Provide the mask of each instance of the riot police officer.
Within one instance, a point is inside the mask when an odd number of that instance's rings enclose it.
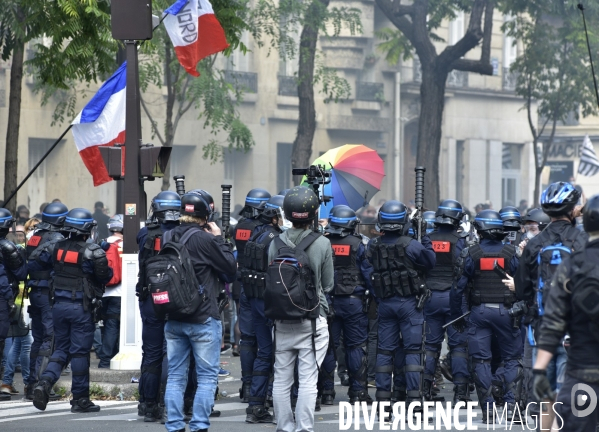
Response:
[[[518,245],[521,240],[521,231],[522,220],[521,215],[517,208],[510,206],[506,206],[500,209],[499,213],[503,222],[504,230],[507,234],[503,242],[514,245]]]
[[[330,350],[339,348],[342,330],[346,363],[350,379],[348,393],[350,404],[358,401],[373,402],[368,393],[367,337],[368,333],[368,317],[367,313],[372,289],[370,279],[373,268],[366,258],[365,247],[360,236],[354,232],[358,222],[355,212],[346,205],[338,205],[333,207],[330,213],[328,226],[325,231],[334,251],[335,286],[331,296],[331,305],[334,312],[331,328],[334,345]],[[326,377],[323,387],[323,404],[326,404],[324,399],[330,396],[334,397],[333,379],[335,366],[334,357],[326,355],[320,370]]]
[[[113,274],[103,249],[97,244],[86,242],[96,224],[91,213],[87,209],[78,208],[68,211],[63,230],[70,233],[70,237],[59,242],[54,246],[53,256],[55,302],[53,309],[53,315],[55,335],[55,349],[47,367],[34,390],[33,404],[37,409],[45,410],[51,389],[60,377],[62,370],[70,360],[72,371],[72,389],[71,412],[98,412],[101,408],[89,400],[89,371],[90,361],[89,357],[95,329],[94,322],[94,310],[101,305],[101,298],[104,292],[104,285],[112,278]]]
[[[0,361],[4,351],[5,342],[10,326],[10,321],[16,312],[15,299],[18,292],[18,282],[27,278],[27,269],[26,262],[23,255],[14,243],[5,238],[15,221],[9,210],[0,207],[0,250],[2,257],[0,264]],[[8,394],[0,394],[0,401],[5,400],[10,400],[11,396]],[[0,366],[0,376],[3,376],[4,367]]]
[[[583,223],[585,231],[590,235],[589,242],[581,249],[575,251],[560,264],[551,283],[551,288],[546,296],[545,310],[538,338],[538,352],[533,371],[534,377],[534,394],[538,402],[554,398],[551,384],[545,371],[567,332],[571,337],[564,383],[559,391],[554,409],[563,421],[562,430],[584,432],[595,432],[599,419],[595,396],[599,393],[599,368],[597,364],[597,354],[599,350],[599,305],[598,298],[599,270],[597,266],[599,259],[599,195],[595,195],[587,203],[583,211]],[[590,406],[579,405],[580,390],[588,395]]]
[[[237,251],[237,260],[241,278],[242,288],[240,295],[240,307],[238,318],[241,335],[240,344],[240,356],[242,372],[242,386],[240,390],[240,397],[244,403],[249,401],[253,367],[257,354],[257,347],[256,336],[252,319],[252,310],[243,288],[244,280],[248,278],[250,264],[246,262],[245,253],[245,246],[251,237],[263,229],[264,222],[258,219],[271,195],[264,189],[256,188],[249,191],[245,199],[245,204],[239,215],[243,217],[236,226],[232,234]]]
[[[483,422],[487,421],[488,412],[492,412],[494,397],[502,398],[508,406],[508,413],[513,409],[515,398],[512,385],[519,374],[521,351],[520,322],[515,325],[508,312],[515,300],[515,294],[502,282],[503,278],[493,269],[496,265],[502,267],[509,274],[515,274],[518,264],[515,247],[501,243],[506,234],[503,228],[503,222],[499,213],[492,210],[483,210],[475,217],[474,226],[481,238],[480,244],[465,248],[458,259],[457,264],[455,289],[451,294],[451,313],[454,320],[463,314],[463,296],[465,295],[471,310],[469,318],[468,341],[472,367],[472,373],[482,411]],[[491,341],[493,336],[497,337],[504,368],[497,371],[496,380],[504,384],[497,387],[497,394],[493,394],[491,366]],[[465,331],[465,318],[453,325],[458,331]]]
[[[166,362],[164,331],[165,321],[156,317],[154,310],[145,275],[145,264],[148,259],[156,255],[160,250],[162,237],[164,233],[178,226],[181,206],[180,196],[176,192],[170,191],[163,191],[154,197],[151,203],[151,219],[140,231],[137,236],[137,241],[139,248],[139,276],[136,291],[139,298],[139,305],[142,322],[142,355],[141,374],[139,382],[140,402],[138,408],[138,416],[144,416],[144,422],[152,422],[162,418],[163,410],[160,398],[161,380],[163,369],[163,358]]]
[[[376,401],[405,400],[409,403],[422,401],[422,390],[421,385],[424,360],[423,337],[424,316],[422,310],[418,308],[418,297],[424,295],[425,286],[421,277],[422,273],[433,268],[436,260],[430,239],[427,235],[422,236],[422,244],[404,234],[408,232],[409,217],[404,203],[390,199],[379,209],[377,226],[383,235],[371,240],[368,246],[367,257],[373,267],[372,282],[374,294],[378,303],[378,344],[376,374]],[[391,390],[391,380],[393,371],[395,376],[393,394]],[[403,338],[400,342],[400,331]]]
[[[264,226],[260,229],[256,229],[254,234],[246,245],[244,251],[246,264],[249,265],[247,275],[243,281],[243,291],[251,306],[252,322],[257,343],[257,355],[253,364],[250,393],[248,398],[249,406],[246,410],[246,423],[269,423],[273,422],[273,417],[268,411],[268,405],[272,405],[272,394],[268,402],[269,380],[273,372],[273,365],[272,322],[264,316],[264,293],[268,264],[268,252],[271,241],[282,232],[279,224],[283,223],[281,209],[284,199],[283,195],[275,195],[269,199],[258,219]]]
[[[29,279],[27,284],[29,303],[28,311],[31,321],[31,326],[33,341],[31,348],[29,381],[26,388],[26,398],[32,401],[35,384],[47,365],[53,349],[54,333],[52,314],[52,300],[51,284],[53,267],[52,258],[55,244],[64,238],[61,231],[68,213],[67,207],[61,203],[51,203],[46,206],[42,213],[42,221],[37,225],[36,230],[27,243],[26,249],[28,261],[28,269]]]
[[[465,238],[468,234],[458,232],[463,215],[463,209],[460,203],[454,200],[448,199],[441,202],[435,214],[435,220],[436,230],[429,234],[436,256],[436,266],[427,272],[427,286],[431,291],[431,299],[425,304],[424,311],[425,321],[427,325],[426,342],[426,365],[423,378],[423,392],[426,400],[432,400],[431,392],[433,380],[445,333],[443,325],[451,320],[451,315],[449,295],[453,280],[453,273],[456,261],[466,244]],[[447,330],[451,359],[452,378],[454,383],[454,403],[469,400],[468,383],[468,365],[467,338],[465,334],[458,332],[450,326]]]

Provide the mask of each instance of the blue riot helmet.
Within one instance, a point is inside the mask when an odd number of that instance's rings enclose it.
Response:
[[[53,231],[60,231],[65,223],[66,217],[68,213],[68,208],[63,204],[58,202],[49,204],[45,207],[42,213],[42,221],[36,225],[38,229]]]
[[[4,238],[8,233],[10,229],[13,225],[15,221],[12,214],[9,210],[4,208],[0,208],[0,238]]]
[[[108,230],[111,232],[118,232],[122,233],[123,232],[124,222],[123,215],[121,214],[116,214],[110,218],[108,223],[107,224]]]
[[[426,222],[427,223],[426,234],[429,234],[434,231],[435,227],[436,217],[436,213],[432,211],[427,211],[423,213],[423,218]]]
[[[328,233],[340,235],[342,236],[346,236],[354,232],[357,225],[358,221],[355,211],[345,205],[336,205],[331,210],[328,220],[328,224],[324,231]]]
[[[499,213],[503,222],[504,230],[507,231],[519,231],[521,227],[522,221],[521,215],[517,208],[511,206],[507,206],[500,209]]]
[[[551,217],[558,217],[568,215],[574,208],[577,204],[581,196],[580,192],[572,185],[566,182],[557,182],[549,185],[545,191],[543,191],[541,198],[541,207],[546,214]]]
[[[244,206],[239,215],[249,218],[255,217],[259,215],[264,209],[268,201],[271,197],[270,193],[264,189],[260,188],[254,188],[248,192],[247,197],[246,195]]]
[[[377,220],[377,228],[381,231],[403,231],[404,225],[408,224],[409,218],[406,206],[400,202],[395,200],[391,200],[385,202],[381,207],[378,213]]]
[[[435,223],[438,225],[451,225],[455,227],[458,227],[463,217],[464,213],[462,205],[458,201],[450,199],[447,199],[442,201],[435,213]]]
[[[62,231],[64,231],[81,235],[91,235],[93,230],[97,224],[89,210],[81,208],[70,209],[66,217]]]
[[[162,191],[154,197],[151,203],[152,218],[156,219],[161,223],[169,221],[178,221],[180,214],[181,200],[178,193],[171,191]]]
[[[266,224],[271,224],[273,218],[277,218],[277,223],[284,222],[284,213],[282,209],[283,204],[284,200],[284,196],[280,195],[273,195],[268,201],[259,217],[260,221]]]
[[[481,237],[493,240],[502,240],[506,237],[507,233],[504,231],[503,222],[499,213],[493,210],[488,209],[480,212],[476,217],[474,221],[474,226]]]

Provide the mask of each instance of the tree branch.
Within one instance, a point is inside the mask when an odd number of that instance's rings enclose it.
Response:
[[[407,15],[411,15],[410,16],[414,13],[414,9],[413,5],[403,5],[401,4],[401,0],[394,0],[392,5],[395,13],[395,16],[399,17]]]
[[[149,111],[143,98],[143,97],[140,96],[140,101],[143,109],[150,121],[153,129],[160,142],[164,147],[165,143],[165,142],[160,133],[157,127],[157,123],[156,122],[151,115]]]
[[[388,19],[414,44],[414,27],[410,21],[404,16],[396,14],[396,2],[398,3],[400,1],[396,0],[393,2],[390,0],[376,0],[376,3]],[[414,8],[411,4],[410,8]]]

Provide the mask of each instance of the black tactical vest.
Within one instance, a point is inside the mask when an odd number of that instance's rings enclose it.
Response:
[[[139,253],[139,270],[138,281],[136,285],[136,292],[141,301],[145,300],[149,294],[148,289],[148,282],[146,277],[145,264],[148,259],[158,254],[161,248],[161,243],[164,232],[159,224],[147,225],[147,232],[145,241]]]
[[[444,291],[451,288],[453,280],[453,273],[455,265],[455,248],[458,241],[461,237],[456,231],[451,232],[432,232],[429,236],[432,242],[432,245],[436,255],[436,263],[435,267],[427,272],[426,282],[429,289],[433,290]]]
[[[403,296],[418,295],[418,273],[414,268],[413,264],[407,256],[405,251],[412,239],[411,237],[400,236],[395,244],[384,244],[379,236],[371,241],[368,251],[368,257],[373,266],[374,270],[372,277],[373,286],[376,297],[381,298],[388,298],[396,295]]]
[[[356,235],[350,235],[343,237],[336,235],[332,235],[327,237],[330,241],[333,249],[334,255],[335,283],[334,292],[335,295],[351,295],[357,286],[364,286],[364,279],[357,262],[357,257],[358,249],[362,241],[360,237]]]
[[[94,280],[91,275],[84,272],[82,266],[84,259],[89,260],[93,257],[89,248],[92,244],[81,241],[67,240],[56,243],[53,254],[54,274],[54,290],[70,290],[72,293],[72,300],[76,299],[76,291],[83,291],[84,297],[90,300],[94,298],[98,292],[103,292],[103,290]]]
[[[234,236],[235,243],[237,250],[237,257],[238,263],[240,268],[249,268],[250,263],[246,261],[245,254],[245,247],[248,242],[252,236],[254,229],[263,223],[255,219],[246,219],[241,220],[236,226]]]
[[[515,296],[502,281],[502,277],[497,274],[493,269],[495,261],[507,271],[510,262],[516,253],[515,247],[511,245],[504,245],[500,251],[496,252],[484,252],[482,248],[478,244],[469,248],[469,254],[475,265],[475,269],[470,296],[470,305],[479,305],[482,303],[488,303],[503,304],[507,307],[511,307],[515,300]]]
[[[265,230],[258,235],[252,236],[249,241],[245,244],[244,251],[244,262],[249,266],[241,269],[242,280],[245,294],[247,298],[263,298],[266,281],[266,273],[269,265],[268,258],[268,251],[272,240],[278,236],[279,232],[272,226],[268,225]]]
[[[49,231],[38,231],[29,239],[26,245],[26,253],[28,261],[38,260],[39,256],[47,243],[50,242],[56,242],[60,241],[64,238],[60,233]],[[39,281],[43,280],[48,281],[52,278],[51,270],[42,270],[29,273],[29,279],[33,281]],[[40,265],[44,266],[41,262]]]

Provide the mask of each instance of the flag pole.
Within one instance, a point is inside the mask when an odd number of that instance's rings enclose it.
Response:
[[[586,21],[584,13],[584,7],[581,2],[577,6],[580,11],[582,15],[585,33],[588,51],[591,68],[593,78],[595,93],[598,105],[599,107],[599,93],[595,73],[592,56],[591,53],[591,49],[587,29]]]
[[[48,150],[38,162],[30,171],[17,187],[11,194],[4,202],[4,206],[13,199],[21,188],[33,174],[49,155],[60,142],[71,128],[73,124],[70,124],[67,128]]]

